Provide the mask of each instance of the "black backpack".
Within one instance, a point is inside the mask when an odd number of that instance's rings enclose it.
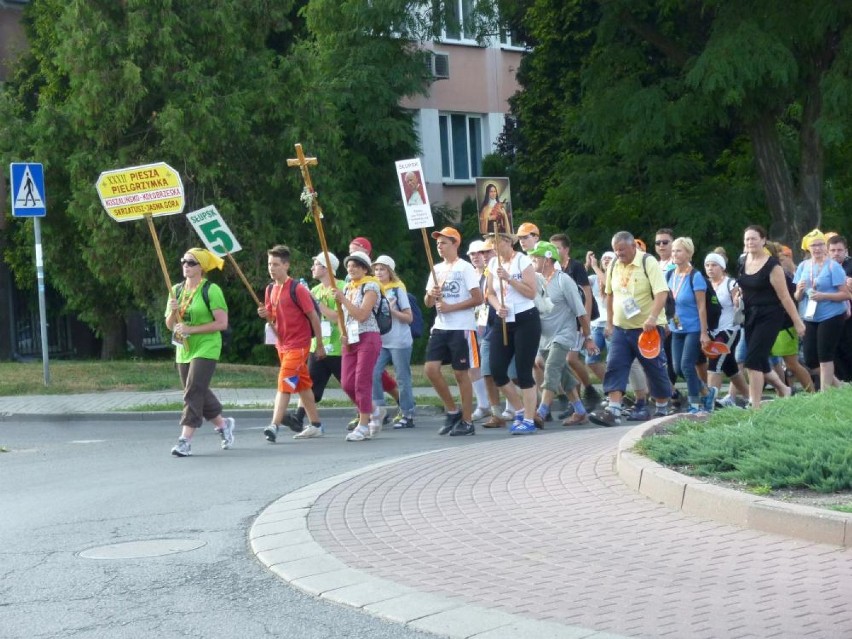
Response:
[[[380,289],[379,293],[380,297],[378,310],[373,309],[373,314],[375,318],[381,335],[387,334],[392,328],[393,320],[390,308],[390,304],[384,294]],[[364,294],[364,288],[367,284],[362,284],[361,289],[362,299]]]
[[[203,302],[212,316],[213,315],[209,296],[209,290],[211,283],[209,280],[205,280],[201,290]],[[233,330],[229,321],[228,326],[221,332],[222,338],[222,345],[223,349],[231,344]],[[182,282],[177,285],[175,293],[175,297],[178,298],[181,296],[184,286],[184,282]]]
[[[704,273],[692,268],[690,275],[690,285],[694,293],[694,279],[699,272],[705,283],[706,287],[705,296],[705,306],[707,325],[708,331],[717,330],[722,312],[722,307],[711,281]],[[666,315],[669,320],[675,316],[675,301],[671,290],[669,290],[666,302]],[[666,272],[666,281],[668,285],[674,272],[674,268]]]
[[[296,294],[296,287],[302,283],[292,278],[291,277],[289,291],[291,299],[295,306],[301,308],[299,305]],[[316,312],[320,319],[323,317],[316,299],[311,294],[311,298]],[[267,287],[267,297],[270,297],[274,285],[271,282]],[[313,329],[313,325],[308,321],[312,337],[316,337]],[[305,317],[309,317],[306,313]]]

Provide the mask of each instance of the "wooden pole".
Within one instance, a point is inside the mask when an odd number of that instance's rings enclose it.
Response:
[[[257,306],[262,306],[262,304],[242,271],[230,252],[227,252],[226,256],[244,284]]]
[[[158,236],[155,229],[151,214],[144,215],[151,233],[156,252],[159,260],[164,278],[167,285],[168,292],[170,297],[174,299],[174,293],[172,289],[172,285],[159,240]]]
[[[311,197],[311,209],[331,282],[332,291],[336,290],[336,282],[330,258],[322,221],[323,214],[319,204],[317,195],[314,189],[308,167],[310,165],[318,165],[317,158],[306,158],[301,143],[295,143],[297,158],[286,160],[289,167],[299,166],[305,186]],[[341,335],[345,340],[348,338],[345,325],[342,305],[337,305],[337,314]]]

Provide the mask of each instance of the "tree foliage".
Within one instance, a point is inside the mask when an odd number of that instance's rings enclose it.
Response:
[[[838,220],[850,193],[843,185],[848,174],[852,47],[852,5],[825,0],[797,3],[720,0],[531,0],[509,3],[515,27],[524,32],[533,48],[524,60],[518,78],[524,87],[511,104],[517,123],[514,154],[521,192],[537,207],[533,216],[600,246],[614,230],[626,227],[644,236],[660,226],[675,226],[678,234],[691,235],[706,248],[722,243],[738,247],[742,227],[751,222],[768,224],[774,237],[791,243],[823,220]]]
[[[235,257],[259,293],[267,279],[265,249],[275,243],[288,243],[296,256],[293,270],[306,273],[307,259],[319,249],[313,225],[305,225],[301,175],[285,165],[296,141],[321,162],[312,172],[326,215],[326,234],[333,251],[343,252],[353,234],[372,233],[391,247],[408,241],[392,161],[417,154],[409,115],[398,107],[401,98],[424,90],[426,76],[421,54],[392,30],[411,12],[408,2],[385,0],[375,2],[224,0],[213,4],[189,0],[97,0],[69,3],[58,0],[38,0],[24,10],[31,51],[0,95],[0,155],[11,161],[23,159],[45,162],[50,209],[43,226],[47,278],[75,312],[104,338],[103,356],[115,356],[124,350],[124,317],[136,309],[160,318],[167,293],[145,222],[116,223],[103,212],[93,184],[103,170],[163,161],[179,170],[186,190],[187,212],[214,203],[244,248]],[[259,339],[253,301],[228,266],[218,281],[226,288],[237,353],[245,353]],[[177,277],[177,259],[188,247],[201,244],[182,215],[153,220],[170,272]],[[5,258],[22,280],[33,264],[25,227],[19,224]]]

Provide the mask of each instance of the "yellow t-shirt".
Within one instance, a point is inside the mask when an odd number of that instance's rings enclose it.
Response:
[[[658,261],[638,249],[632,262],[626,265],[616,259],[608,272],[605,293],[613,296],[613,324],[624,329],[633,329],[642,328],[652,309],[655,295],[669,290]],[[624,300],[630,297],[634,299],[641,311],[628,319],[625,313]],[[666,323],[664,313],[661,312],[656,324],[663,327]]]

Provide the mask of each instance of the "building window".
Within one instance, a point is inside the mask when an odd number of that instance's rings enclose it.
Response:
[[[474,23],[472,16],[474,8],[475,0],[445,0],[445,22],[443,39],[450,41],[460,41],[475,42]]]
[[[482,145],[482,120],[480,116],[463,114],[441,114],[439,118],[439,130],[441,146],[442,175],[445,179],[456,180],[471,180],[475,177],[481,175]]]

